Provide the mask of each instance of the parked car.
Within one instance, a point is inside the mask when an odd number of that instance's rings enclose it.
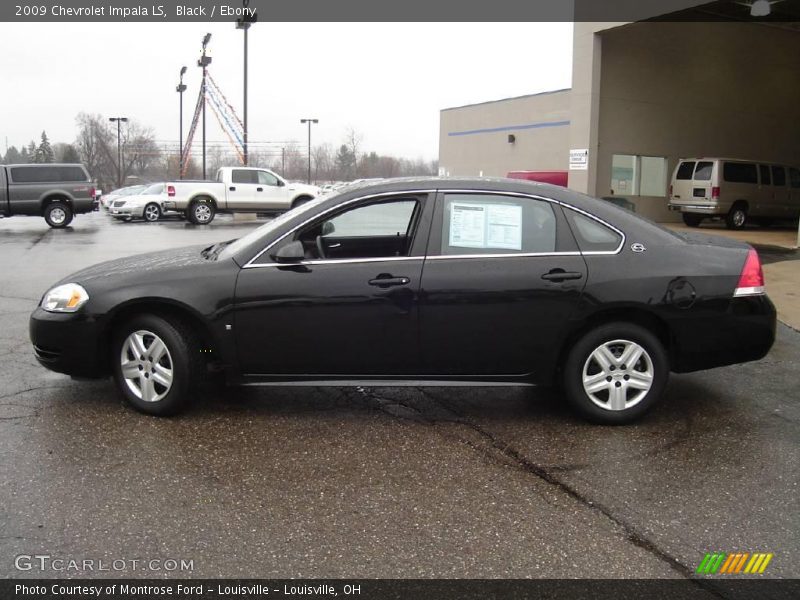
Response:
[[[163,204],[166,199],[166,189],[164,183],[156,183],[145,187],[141,192],[119,197],[113,201],[109,209],[109,214],[114,218],[128,221],[137,218],[150,222],[158,221],[161,217],[163,212]]]
[[[0,165],[0,216],[6,217],[22,215],[29,216],[42,216],[51,228],[63,228],[70,224],[75,215],[90,212],[96,209],[95,193],[91,178],[83,165],[77,164],[30,164]]]
[[[319,187],[288,182],[278,175],[267,169],[239,167],[218,169],[216,181],[181,181],[167,182],[166,186],[169,198],[163,203],[165,209],[184,213],[187,220],[195,224],[209,224],[218,213],[285,211],[301,205],[319,195]]]
[[[389,180],[315,200],[258,228],[238,240],[124,258],[90,267],[61,280],[46,292],[30,318],[30,335],[38,362],[52,370],[80,377],[114,377],[124,399],[143,413],[173,415],[193,398],[192,392],[208,368],[224,371],[230,383],[335,385],[450,384],[562,384],[568,402],[585,417],[599,423],[626,423],[643,415],[662,395],[669,373],[693,371],[761,359],[774,343],[776,312],[766,294],[758,254],[747,244],[712,236],[674,233],[611,204],[556,186],[503,179],[418,179]]]
[[[136,185],[117,189],[101,197],[101,206],[106,209],[108,209],[113,201],[120,198],[135,194],[139,194],[146,189],[149,185]]]
[[[800,214],[800,170],[794,167],[761,162],[716,158],[693,158],[680,160],[673,174],[670,190],[669,209],[681,211],[685,224],[695,228],[707,217],[724,217],[728,229],[742,229],[750,220],[765,225],[776,219],[796,219]]]

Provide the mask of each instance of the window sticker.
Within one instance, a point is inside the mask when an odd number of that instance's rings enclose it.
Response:
[[[522,207],[518,205],[505,205],[497,204],[488,206],[488,224],[487,246],[491,248],[497,248],[517,250],[522,250],[521,230],[522,214]]]
[[[486,209],[484,205],[473,204],[453,203],[451,209],[449,245],[455,247],[461,247],[482,248],[486,247]]]
[[[492,248],[518,250],[522,249],[521,229],[522,217],[522,207],[518,205],[498,204],[459,203],[452,202],[450,209],[449,247]]]

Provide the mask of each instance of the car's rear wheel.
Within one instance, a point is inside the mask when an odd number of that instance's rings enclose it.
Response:
[[[202,373],[199,357],[199,347],[190,328],[177,321],[171,321],[155,315],[145,314],[133,318],[116,331],[112,347],[112,358],[115,378],[118,388],[126,402],[141,412],[159,416],[168,416],[178,413],[187,405]]]
[[[73,212],[67,203],[62,201],[52,201],[45,207],[43,215],[45,220],[50,227],[55,228],[63,228],[70,224],[73,218]]]
[[[568,354],[563,371],[564,390],[571,405],[584,417],[593,422],[603,424],[624,424],[636,420],[649,410],[661,397],[668,378],[669,368],[667,355],[658,338],[645,328],[631,323],[617,322],[603,325],[586,333],[573,347]]]
[[[730,210],[726,218],[726,225],[728,229],[736,230],[744,228],[747,222],[747,206],[742,203],[736,203]]]
[[[701,215],[690,213],[682,213],[682,217],[683,221],[687,226],[692,227],[698,227],[701,223],[704,217]]]
[[[207,224],[213,221],[215,214],[215,208],[212,202],[205,200],[195,200],[189,207],[187,214],[187,220],[194,224]]]
[[[157,203],[153,202],[146,205],[143,212],[143,216],[146,221],[151,222],[155,222],[159,220],[161,216],[161,209]]]

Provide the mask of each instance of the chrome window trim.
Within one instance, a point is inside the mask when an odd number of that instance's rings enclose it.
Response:
[[[301,265],[349,264],[377,262],[423,260],[443,260],[489,258],[536,257],[553,256],[588,256],[615,255],[620,253],[625,244],[626,234],[600,217],[565,202],[537,195],[505,191],[466,189],[432,189],[399,190],[357,197],[332,207],[300,223],[268,245],[245,264],[243,268],[288,267]],[[317,260],[302,261],[295,263],[273,263],[254,264],[261,256],[285,238],[316,219],[338,209],[354,203],[383,197],[434,193],[451,194],[455,193],[466,194],[495,195],[532,199],[552,203],[577,212],[600,223],[620,235],[621,241],[614,251],[575,251],[540,253],[513,253],[446,255],[371,258],[361,259]]]

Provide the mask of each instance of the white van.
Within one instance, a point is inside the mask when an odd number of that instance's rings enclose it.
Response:
[[[668,209],[681,211],[684,223],[696,228],[705,217],[723,217],[729,229],[742,229],[748,221],[767,224],[773,220],[797,218],[800,214],[800,169],[784,165],[736,159],[712,158],[688,158],[679,160],[672,177]]]

